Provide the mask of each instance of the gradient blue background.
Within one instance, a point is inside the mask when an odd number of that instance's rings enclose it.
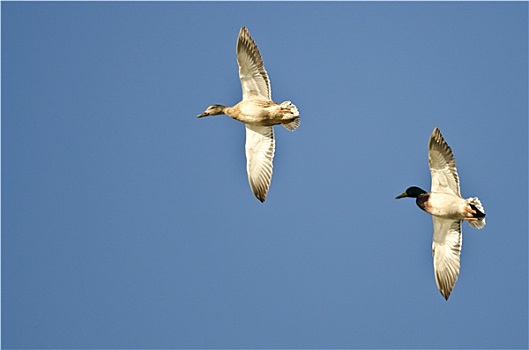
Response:
[[[2,3],[2,348],[527,348],[528,306],[528,136],[527,3],[164,3]],[[235,54],[236,36],[243,25],[248,27],[262,53],[276,101],[292,100],[301,111],[301,127],[293,133],[276,127],[275,172],[266,202],[262,205],[250,192],[245,170],[244,125],[225,117],[195,119],[210,103],[235,104],[241,97]],[[411,201],[393,199],[411,184],[430,188],[426,146],[433,127],[438,126],[455,153],[464,197],[479,196],[488,214],[486,228],[478,232],[463,224],[462,272],[448,303],[435,286],[431,254],[432,220]]]

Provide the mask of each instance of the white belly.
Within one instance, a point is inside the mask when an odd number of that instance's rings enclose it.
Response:
[[[450,219],[457,220],[461,220],[468,216],[468,213],[464,209],[466,205],[466,201],[464,199],[454,195],[443,193],[435,193],[435,192],[431,194],[428,203],[427,212],[435,216]]]

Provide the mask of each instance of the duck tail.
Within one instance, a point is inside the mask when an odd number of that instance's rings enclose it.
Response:
[[[298,117],[293,120],[293,121],[283,124],[284,127],[289,130],[292,131],[296,130],[300,123],[300,121],[299,117]]]
[[[286,109],[292,115],[289,117],[299,117],[299,112],[296,106],[290,101],[285,101],[280,104],[281,109]]]
[[[294,131],[299,126],[300,122],[299,116],[299,112],[296,106],[290,101],[284,101],[279,106],[283,114],[282,118],[283,120],[282,125],[290,131]]]
[[[478,213],[474,214],[474,218],[476,218],[479,220],[472,221],[468,221],[471,227],[472,227],[476,229],[480,229],[484,227],[486,223],[485,218],[486,214],[484,209],[480,201],[477,197],[471,197],[473,198],[468,198],[466,201],[469,206]]]

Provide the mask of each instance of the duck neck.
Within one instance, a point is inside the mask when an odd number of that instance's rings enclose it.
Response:
[[[221,109],[222,113],[232,118],[234,118],[233,115],[234,115],[233,111],[233,107],[225,106],[221,106]]]
[[[416,203],[418,207],[427,212],[427,205],[429,198],[429,196],[426,192],[421,194],[416,197]]]

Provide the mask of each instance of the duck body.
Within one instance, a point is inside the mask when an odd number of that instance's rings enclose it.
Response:
[[[469,207],[472,211],[471,203],[468,200],[452,194],[440,192],[432,192],[421,195],[416,198],[416,203],[421,209],[434,216],[446,219],[457,220],[471,220],[474,218],[478,218],[483,217],[478,212],[474,213],[468,211]]]
[[[274,102],[270,100],[256,100],[244,100],[231,107],[219,105],[210,106],[205,112],[198,116],[199,118],[211,115],[224,114],[243,123],[256,126],[272,126],[281,124],[290,129],[289,125],[299,124],[299,113],[296,106],[289,101],[286,101],[280,104]]]
[[[246,124],[261,126],[272,126],[281,124],[286,125],[294,122],[299,119],[299,113],[296,107],[292,103],[288,101],[278,104],[272,101],[260,100],[249,100],[239,102],[234,108],[237,113],[233,115],[228,114],[229,116]]]
[[[485,227],[485,211],[479,199],[475,197],[464,199],[460,193],[460,185],[454,156],[452,151],[442,136],[438,128],[435,128],[429,140],[428,153],[428,158],[431,175],[431,189],[429,193],[416,186],[409,187],[406,191],[396,197],[397,199],[406,197],[415,198],[417,206],[432,216],[433,228],[432,251],[435,280],[438,288],[443,297],[448,300],[458,278],[460,267],[460,256],[462,244],[462,222],[467,221],[472,228],[479,229]]]

